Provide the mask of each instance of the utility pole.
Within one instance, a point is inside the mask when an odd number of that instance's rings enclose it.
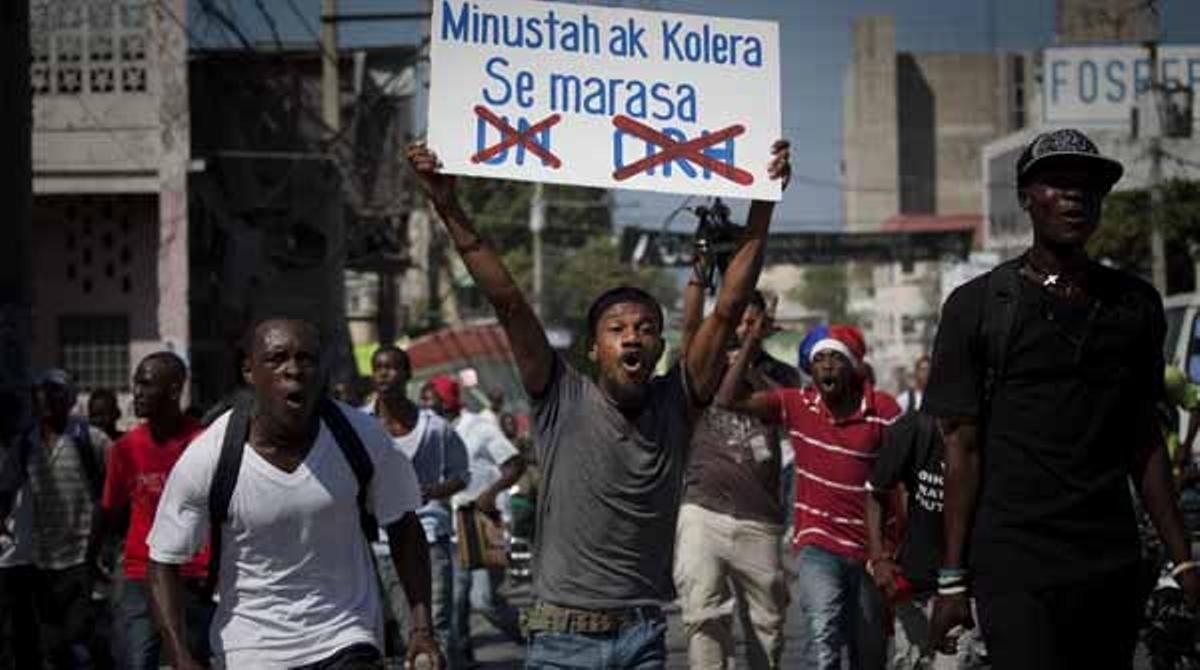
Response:
[[[32,190],[31,142],[32,134],[32,102],[30,80],[30,44],[29,1],[19,0],[15,2],[0,2],[0,153],[9,169],[0,181],[0,199],[5,209],[4,244],[0,245],[0,391],[15,393],[24,411],[30,377],[30,355],[32,300],[32,269],[30,261]],[[12,427],[0,424],[0,429],[6,430]]]
[[[1158,45],[1156,41],[1151,41],[1146,44],[1148,49],[1151,69],[1151,109],[1154,116],[1146,126],[1150,130],[1149,145],[1150,157],[1149,184],[1151,244],[1152,282],[1161,295],[1165,297],[1168,291],[1165,246],[1161,223],[1163,203],[1161,186],[1162,166],[1162,156],[1161,141],[1164,123],[1163,88],[1159,63]]]
[[[322,119],[331,135],[336,135],[341,128],[339,81],[338,26],[336,21],[338,0],[323,0],[321,38],[320,48],[322,53],[322,80],[321,88],[322,110]]]
[[[537,316],[544,319],[544,312],[543,273],[544,269],[542,235],[545,225],[545,208],[544,187],[541,182],[536,182],[534,188],[533,196],[531,201],[529,222],[532,239],[533,277],[533,308]]]

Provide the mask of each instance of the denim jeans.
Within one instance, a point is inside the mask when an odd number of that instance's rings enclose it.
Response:
[[[797,564],[798,579],[797,600],[800,607],[800,623],[804,645],[801,667],[807,670],[841,670],[842,647],[849,647],[850,670],[882,670],[886,664],[886,641],[884,625],[882,596],[866,572],[863,564],[812,545],[805,545],[800,549]]]
[[[611,668],[634,670],[659,670],[666,667],[666,638],[667,623],[663,616],[646,618],[611,635],[594,635],[571,633],[536,632],[531,635],[528,642],[525,668],[529,670],[569,668],[583,670],[607,670]]]
[[[444,655],[448,654],[451,636],[453,579],[454,575],[454,557],[452,545],[448,538],[443,538],[429,544],[431,573],[431,616],[434,633]],[[407,598],[389,555],[381,555],[377,562],[384,593],[385,606],[389,607],[400,629],[398,639],[403,641],[407,637],[409,625]]]
[[[121,609],[129,657],[127,667],[131,670],[156,670],[160,665],[161,640],[158,628],[153,618],[149,584],[146,580],[125,579],[121,591]],[[204,592],[203,583],[198,580],[186,580],[184,589],[186,634],[188,646],[194,658],[205,662],[211,657],[209,631],[215,606],[211,599]]]
[[[473,662],[470,626],[470,616],[472,612],[478,613],[510,640],[519,643],[523,641],[519,613],[498,590],[504,579],[504,569],[487,569],[465,570],[456,565],[454,570],[453,609],[454,620],[451,635],[451,668]]]

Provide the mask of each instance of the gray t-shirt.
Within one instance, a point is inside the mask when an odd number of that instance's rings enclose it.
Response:
[[[559,358],[544,396],[533,401],[535,442],[544,474],[537,512],[539,533],[534,559],[535,595],[541,600],[555,605],[585,609],[605,609],[662,603],[673,599],[672,565],[675,530],[692,427],[691,404],[684,366],[677,364],[666,375],[654,378],[641,413],[631,419],[622,414],[594,383]]]

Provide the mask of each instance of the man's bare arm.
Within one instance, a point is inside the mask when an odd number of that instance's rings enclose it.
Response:
[[[1159,425],[1149,423],[1145,432],[1150,445],[1135,462],[1135,469],[1132,475],[1147,512],[1167,550],[1170,561],[1179,564],[1192,559],[1191,550],[1181,513],[1178,506],[1176,492],[1170,469],[1168,453]]]
[[[385,528],[394,569],[403,587],[410,610],[406,657],[408,663],[413,662],[417,656],[423,655],[434,661],[436,668],[444,667],[444,662],[433,634],[431,609],[432,591],[432,575],[429,549],[423,528],[416,514],[410,511],[400,519]]]
[[[554,364],[554,354],[541,323],[497,253],[474,228],[456,196],[454,177],[440,173],[437,156],[424,145],[416,144],[408,148],[408,159],[444,224],[451,240],[475,282],[494,309],[497,317],[508,337],[525,388],[531,396],[540,397],[549,384]]]
[[[686,352],[687,371],[695,400],[703,404],[711,400],[719,386],[724,366],[720,364],[725,344],[733,332],[756,285],[761,272],[774,203],[769,201],[756,200],[751,204],[746,233],[741,245],[725,271],[713,313],[703,321]],[[790,173],[788,143],[779,140],[772,149],[775,155],[769,170],[771,177],[784,179],[785,185]]]
[[[680,350],[686,353],[692,340],[699,328],[703,320],[703,310],[705,299],[705,289],[703,283],[694,275],[690,278],[685,290],[682,317],[682,333]]]
[[[152,607],[165,647],[173,660],[174,667],[180,669],[189,669],[202,667],[191,655],[187,643],[185,610],[185,596],[182,576],[178,565],[160,563],[151,559],[148,565],[147,576],[151,592]]]
[[[945,473],[944,504],[945,550],[943,565],[950,569],[965,569],[965,556],[968,533],[976,510],[980,475],[980,465],[977,423],[970,419],[944,419],[938,421],[945,447]],[[945,597],[940,596],[935,600],[930,626],[930,646],[945,651],[944,645],[951,630],[957,626],[973,626],[970,606],[965,592]]]

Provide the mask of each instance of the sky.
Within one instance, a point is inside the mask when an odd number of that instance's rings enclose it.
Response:
[[[773,230],[839,229],[842,215],[840,181],[842,93],[844,73],[849,64],[851,22],[856,16],[889,15],[895,17],[897,50],[917,52],[1028,50],[1054,45],[1055,0],[672,0],[594,0],[588,4],[617,5],[642,9],[779,21],[780,27],[783,96],[782,106],[784,134],[792,143],[793,181],[775,213]],[[319,24],[320,0],[208,0],[235,9],[239,25],[247,26],[257,39],[271,39],[268,24],[257,8],[259,1],[285,40],[312,41]],[[620,190],[615,215],[619,224],[658,228],[685,198]],[[1200,43],[1200,0],[1160,0],[1164,43]],[[342,46],[412,43],[420,34],[416,23],[367,23],[345,25],[338,35]],[[340,13],[418,11],[425,5],[421,0],[339,0]],[[219,34],[210,23],[192,22],[201,37]],[[744,210],[744,203],[734,203],[735,218]]]

